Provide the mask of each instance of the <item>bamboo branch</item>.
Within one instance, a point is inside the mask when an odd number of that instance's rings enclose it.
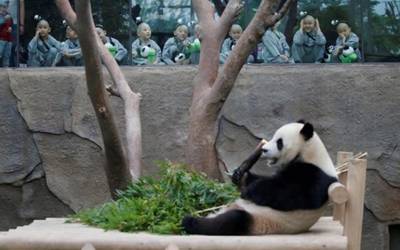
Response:
[[[212,212],[218,210],[223,209],[221,208],[225,208],[228,206],[226,205],[220,205],[222,206],[218,206],[205,209],[194,212],[195,213],[193,214],[198,216],[204,213]]]
[[[261,157],[262,153],[262,147],[267,143],[269,143],[264,139],[262,139],[251,154],[245,161],[243,161],[237,169],[240,169],[241,172],[246,172],[250,171],[250,170],[259,159]],[[230,172],[226,172],[225,174],[229,176],[231,176],[234,174]]]

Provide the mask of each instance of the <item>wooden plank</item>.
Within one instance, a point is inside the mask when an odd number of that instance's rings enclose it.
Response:
[[[346,206],[345,202],[344,204],[334,204],[333,209],[333,216],[334,220],[339,220],[343,226],[344,224],[344,217]],[[348,161],[353,158],[353,153],[351,152],[345,152],[339,151],[337,154],[337,161],[336,165],[339,166],[343,164],[344,162]],[[338,176],[339,180],[339,182],[345,186],[347,185],[347,172],[343,173]]]
[[[360,250],[361,241],[362,233],[362,225],[364,206],[364,202],[365,186],[366,178],[367,160],[363,159],[353,159],[348,171],[347,183],[347,187],[349,194],[349,200],[346,204],[344,232],[347,237],[348,241],[348,250]]]
[[[181,236],[177,235],[159,235],[144,233],[125,233],[114,231],[108,231],[79,224],[67,224],[57,220],[36,222],[32,225],[21,227],[7,233],[8,234],[0,237],[0,249],[27,250],[35,249],[48,250],[58,249],[59,250],[73,250],[77,249],[81,250],[84,246],[89,249],[93,246],[97,250],[113,249],[126,250],[164,250],[168,248],[183,250],[204,250],[208,249],[221,250],[238,250],[243,249],[266,250],[318,250],[322,249],[339,250],[345,250],[347,245],[347,238],[341,235],[342,227],[339,222],[333,221],[331,217],[328,218],[322,218],[307,232],[302,234],[288,235],[241,236],[215,236],[185,235]],[[45,225],[49,222],[49,226]]]

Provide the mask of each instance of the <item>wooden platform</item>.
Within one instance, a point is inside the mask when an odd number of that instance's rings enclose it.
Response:
[[[307,233],[295,235],[240,236],[196,236],[156,235],[145,233],[123,233],[115,231],[105,231],[101,229],[90,227],[80,224],[74,224],[64,223],[65,218],[49,218],[45,220],[36,220],[32,224],[16,228],[16,229],[0,233],[0,250],[17,249],[63,250],[70,249],[99,250],[109,250],[113,249],[124,250],[130,250],[143,249],[150,250],[167,249],[192,250],[201,250],[205,249],[220,250],[237,250],[242,249],[261,250],[318,250],[323,249],[342,250],[346,249],[347,243],[346,237],[342,236],[343,228],[339,222],[333,221],[331,217],[323,217]]]

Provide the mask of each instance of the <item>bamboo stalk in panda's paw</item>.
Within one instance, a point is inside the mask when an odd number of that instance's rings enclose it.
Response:
[[[262,146],[268,142],[264,139],[262,139],[257,146],[251,155],[238,167],[243,173],[246,172],[250,171],[250,170],[262,155]]]
[[[231,173],[227,173],[228,176],[230,176],[232,183],[240,187],[242,186],[244,179],[243,179],[253,166],[258,160],[261,157],[262,153],[262,149],[263,145],[267,143],[267,141],[263,139],[262,139],[257,146],[250,156],[238,167]]]

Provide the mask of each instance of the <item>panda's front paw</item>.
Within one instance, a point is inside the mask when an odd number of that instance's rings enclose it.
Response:
[[[250,194],[252,194],[248,192],[248,189],[245,189],[244,191],[243,189],[240,195],[240,198],[247,200],[250,200]]]
[[[198,231],[196,230],[198,227],[198,219],[194,217],[190,216],[185,216],[182,221],[182,226],[185,232],[189,234],[194,234]]]
[[[239,186],[241,185],[241,181],[243,177],[244,173],[240,168],[236,168],[238,169],[235,169],[231,178],[233,184],[237,185],[235,186]]]

